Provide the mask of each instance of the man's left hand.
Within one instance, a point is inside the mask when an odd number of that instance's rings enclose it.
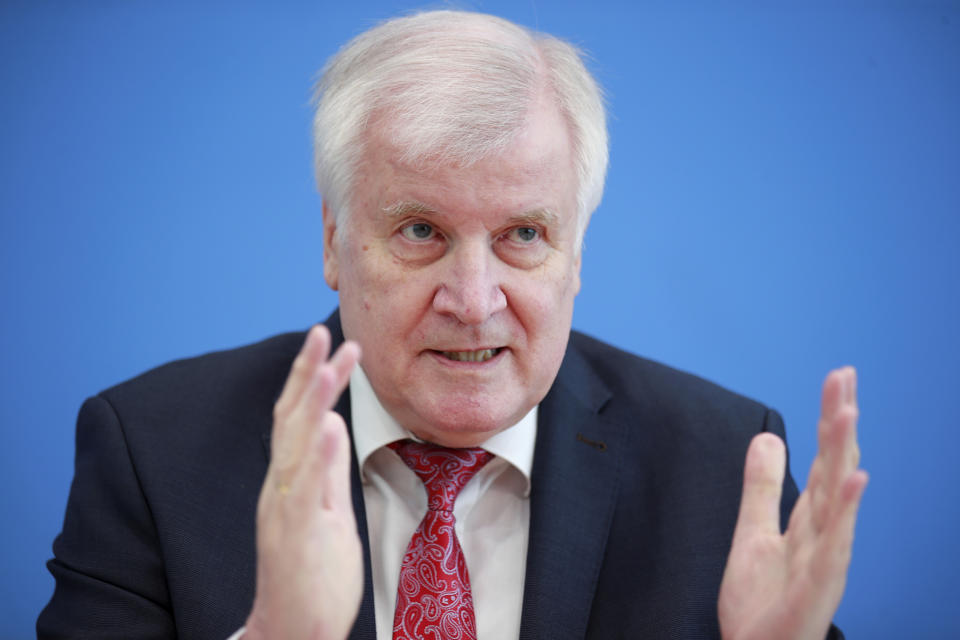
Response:
[[[793,509],[787,530],[781,535],[779,524],[781,490],[786,466],[785,444],[773,434],[760,434],[753,439],[747,452],[742,500],[731,549],[720,590],[718,609],[722,637],[728,640],[744,640],[778,638],[794,640],[823,640],[843,594],[850,559],[857,511],[868,479],[866,472],[858,468],[856,374],[852,366],[832,371],[824,382],[818,433],[819,451],[812,465],[808,485]]]

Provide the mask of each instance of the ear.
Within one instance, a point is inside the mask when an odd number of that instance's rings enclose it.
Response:
[[[336,220],[336,215],[329,208],[325,199],[322,204],[323,234],[323,251],[324,277],[329,287],[335,291],[338,291],[339,264],[335,238],[335,234],[337,229]]]

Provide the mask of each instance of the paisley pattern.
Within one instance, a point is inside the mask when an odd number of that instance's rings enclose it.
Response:
[[[394,640],[476,640],[477,632],[468,572],[462,549],[455,533],[454,502],[461,489],[494,456],[480,448],[453,449],[404,439],[389,445],[423,481],[428,495],[428,511],[413,535],[403,560],[399,579],[393,636]]]

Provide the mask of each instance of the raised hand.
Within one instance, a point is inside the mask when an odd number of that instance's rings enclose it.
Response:
[[[718,609],[721,632],[725,640],[778,639],[789,640],[824,639],[843,593],[851,554],[857,510],[868,479],[866,473],[858,468],[856,374],[852,366],[830,372],[824,383],[818,432],[818,452],[811,469],[808,485],[795,506],[784,534],[779,533],[779,507],[786,462],[784,442],[772,434],[760,434],[753,439],[747,452],[742,500],[731,549],[720,590]]]
[[[292,367],[281,396],[275,405],[272,438],[272,457],[258,503],[257,524],[257,593],[244,636],[248,640],[263,638],[278,639],[343,640],[349,632],[358,611],[362,588],[362,553],[352,507],[350,484],[350,448],[344,420],[332,410],[361,354],[358,345],[347,341],[329,360],[330,334],[323,325],[312,328]]]

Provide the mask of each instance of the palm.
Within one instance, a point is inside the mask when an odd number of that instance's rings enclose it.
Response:
[[[761,434],[752,441],[745,466],[744,491],[738,521],[719,596],[718,610],[722,636],[727,639],[745,640],[766,638],[801,639],[823,639],[843,592],[850,557],[856,513],[868,476],[857,468],[859,457],[856,441],[856,398],[854,370],[847,368],[830,373],[824,385],[821,417],[818,429],[819,451],[813,464],[807,489],[800,495],[785,533],[779,531],[779,506],[786,454],[782,441],[770,434]]]

